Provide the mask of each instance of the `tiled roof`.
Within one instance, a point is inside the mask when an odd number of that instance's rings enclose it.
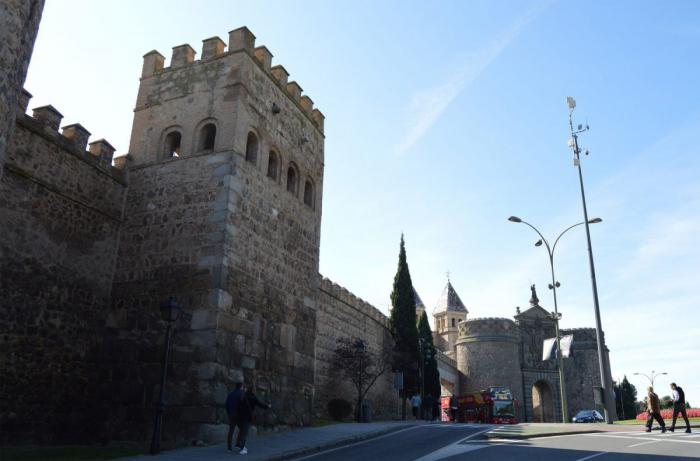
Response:
[[[447,284],[434,309],[433,314],[450,311],[455,312],[462,312],[469,313],[448,279]]]

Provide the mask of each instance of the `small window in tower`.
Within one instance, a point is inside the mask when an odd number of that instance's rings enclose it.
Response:
[[[177,131],[172,131],[166,136],[165,141],[164,150],[165,158],[175,158],[180,156],[181,139],[181,134]]]
[[[297,190],[297,181],[298,181],[296,169],[293,165],[290,165],[288,169],[287,176],[287,191],[296,196]]]
[[[274,151],[270,151],[269,155],[267,172],[267,176],[276,181],[278,177],[279,163],[278,155]]]
[[[310,180],[307,179],[305,182],[304,193],[304,204],[312,208],[313,208],[314,202],[314,196],[313,185]]]
[[[254,164],[257,164],[258,144],[258,138],[253,132],[249,132],[247,139],[246,150],[246,160]]]
[[[215,141],[216,135],[216,126],[212,123],[208,123],[202,127],[200,132],[199,143],[199,147],[198,151],[209,151],[214,150]]]
[[[455,327],[456,325],[456,319],[454,318],[451,319],[452,323],[452,327]]]

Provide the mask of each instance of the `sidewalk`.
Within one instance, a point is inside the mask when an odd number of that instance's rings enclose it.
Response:
[[[490,431],[485,434],[489,439],[512,439],[516,440],[559,435],[566,435],[590,433],[603,432],[627,432],[637,430],[641,432],[645,429],[643,423],[637,424],[606,424],[602,423],[594,424],[590,423],[582,424],[569,423],[565,424],[561,423],[522,423],[520,424],[499,426]],[[700,424],[695,424],[691,421],[691,426],[695,432]],[[685,430],[685,426],[682,426],[680,430],[677,425],[676,431]],[[655,424],[655,431],[659,428]]]
[[[390,433],[421,424],[411,421],[387,421],[361,424],[355,423],[342,423],[313,428],[306,428],[297,430],[273,433],[250,438],[246,445],[249,451],[247,455],[239,457],[238,452],[234,449],[233,453],[227,451],[225,443],[204,447],[192,447],[169,450],[164,452],[157,456],[143,455],[119,459],[123,461],[189,461],[193,460],[202,461],[213,461],[237,459],[244,459],[252,461],[273,460],[283,460],[316,452],[321,450],[344,445]]]

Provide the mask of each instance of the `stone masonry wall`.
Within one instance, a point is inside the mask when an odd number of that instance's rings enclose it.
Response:
[[[15,124],[17,102],[20,96],[25,79],[45,0],[0,0],[0,179],[2,176],[9,139],[14,130]]]
[[[465,375],[465,379],[460,382],[460,393],[465,393],[477,391],[493,386],[504,386],[510,388],[515,399],[522,401],[522,379],[519,352],[519,333],[516,323],[509,319],[499,318],[475,318],[459,323],[459,336],[456,347],[457,362],[459,370]]]
[[[597,351],[596,332],[594,328],[577,328],[575,329],[565,329],[561,330],[562,335],[574,334],[574,339],[572,345],[572,357],[564,359],[565,374],[567,389],[567,404],[570,418],[575,416],[578,411],[596,409],[603,415],[603,406],[595,406],[593,388],[601,386],[600,373]],[[606,364],[609,370],[608,348],[605,347]],[[608,383],[608,388],[612,390],[612,383]]]
[[[4,176],[0,180],[0,315],[0,421],[3,438],[15,442],[30,441],[35,442],[72,441],[96,438],[103,418],[94,409],[100,373],[101,337],[109,299],[126,189],[124,173],[104,163],[104,157],[85,152],[86,136],[81,144],[68,137],[70,130],[64,130],[64,136],[56,132],[57,122],[50,125],[20,113],[9,147]],[[94,146],[107,147],[101,141]]]
[[[284,86],[286,75],[272,72],[265,47],[254,48],[254,36],[243,27],[229,33],[229,52],[218,38],[206,39],[200,61],[194,61],[194,50],[186,45],[175,47],[169,68],[163,66],[163,58],[155,51],[144,56],[144,72],[138,94],[131,139],[130,188],[114,291],[113,327],[106,341],[118,374],[117,425],[128,429],[120,436],[145,439],[156,393],[163,325],[158,319],[158,303],[171,295],[186,306],[174,340],[174,361],[166,391],[170,405],[165,426],[166,444],[197,438],[210,442],[225,437],[226,423],[224,404],[227,390],[239,379],[256,387],[258,396],[273,404],[273,411],[259,413],[258,427],[307,425],[311,422],[312,408],[323,161],[322,119],[295,87]],[[217,127],[213,148],[200,149],[201,127],[208,122]],[[177,130],[182,140],[177,157],[170,157],[163,148],[166,136]],[[271,150],[280,158],[276,174],[269,174],[268,161]],[[311,203],[304,203],[303,187],[307,179],[314,185]],[[293,167],[297,177],[293,188],[288,187],[287,169]],[[247,142],[250,132],[258,139],[252,154]]]
[[[347,382],[339,382],[336,375],[329,365],[337,339],[343,337],[362,338],[373,351],[393,347],[393,342],[388,327],[388,318],[373,306],[356,297],[345,289],[325,278],[321,281],[319,302],[317,316],[314,413],[317,417],[328,418],[327,407],[328,401],[334,398],[342,398],[349,401],[354,407],[357,400],[356,388]],[[389,369],[377,381],[366,397],[366,401],[370,403],[375,419],[394,419],[397,415],[397,394],[393,387],[393,375]]]

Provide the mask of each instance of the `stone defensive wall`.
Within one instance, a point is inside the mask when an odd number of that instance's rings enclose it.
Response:
[[[326,278],[322,278],[319,289],[320,293],[317,312],[315,402],[314,409],[316,417],[328,417],[327,408],[328,401],[335,398],[342,398],[349,401],[355,408],[357,399],[357,390],[352,384],[340,381],[335,371],[330,368],[329,364],[338,339],[343,337],[360,338],[364,340],[370,349],[374,351],[389,350],[393,349],[393,340],[390,333],[388,318],[380,311],[370,304],[357,297],[349,291]],[[397,416],[398,394],[393,388],[393,376],[389,368],[376,382],[364,400],[371,405],[374,419],[391,419]]]
[[[458,369],[464,374],[465,378],[460,383],[460,393],[465,393],[477,391],[493,386],[504,386],[510,388],[516,399],[522,400],[522,377],[519,356],[519,332],[517,324],[512,319],[502,318],[474,318],[458,323],[459,334],[456,344],[456,349]]]
[[[596,328],[561,329],[561,335],[568,335],[573,334],[574,338],[572,344],[571,357],[564,359],[564,366],[567,385],[567,400],[569,416],[574,416],[578,411],[592,409],[594,400],[593,388],[601,385],[600,372],[597,350]],[[608,376],[610,375],[609,349],[604,345],[604,358]],[[595,407],[603,415],[603,406]],[[608,381],[608,388],[612,390],[612,382]],[[611,391],[609,398],[614,398]]]
[[[11,136],[0,185],[0,328],[3,333],[0,343],[0,428],[4,438],[16,441],[49,442],[52,438],[66,440],[76,432],[74,425],[77,415],[93,415],[93,421],[80,420],[85,430],[102,417],[92,408],[95,390],[88,385],[98,381],[101,343],[104,320],[107,314],[127,187],[125,171],[112,164],[114,148],[103,139],[88,143],[90,132],[78,123],[64,126],[59,133],[62,115],[52,106],[34,108],[32,117],[25,114],[31,95],[23,90],[16,111],[15,129]]]

